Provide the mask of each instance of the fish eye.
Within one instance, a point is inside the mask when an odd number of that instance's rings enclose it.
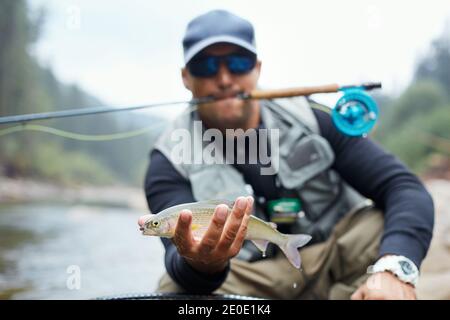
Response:
[[[155,228],[159,226],[160,222],[158,221],[152,221],[151,223],[153,228],[154,226]]]

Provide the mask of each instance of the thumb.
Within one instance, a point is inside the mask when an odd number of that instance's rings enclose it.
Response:
[[[352,300],[363,300],[365,295],[365,285],[363,284],[352,294],[351,299]]]

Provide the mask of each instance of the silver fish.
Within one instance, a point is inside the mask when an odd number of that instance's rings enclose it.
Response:
[[[221,200],[210,200],[197,202],[181,204],[166,209],[150,217],[144,221],[139,221],[143,235],[156,236],[170,238],[174,236],[175,229],[179,215],[182,210],[187,209],[191,211],[193,216],[191,227],[194,238],[198,241],[204,235],[209,225],[217,205],[222,204],[227,204],[230,213],[233,206],[233,202]],[[311,240],[311,236],[304,234],[284,234],[279,232],[274,223],[267,222],[252,215],[250,218],[245,239],[251,240],[264,256],[269,242],[276,244],[283,252],[294,267],[300,268],[301,260],[298,248],[303,246]]]

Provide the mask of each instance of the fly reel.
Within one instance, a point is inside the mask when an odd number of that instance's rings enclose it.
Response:
[[[366,136],[374,126],[378,118],[379,113],[377,105],[374,99],[364,92],[362,88],[354,88],[343,88],[339,90],[344,92],[344,94],[337,102],[332,111],[332,120],[337,129],[348,136],[357,137]]]

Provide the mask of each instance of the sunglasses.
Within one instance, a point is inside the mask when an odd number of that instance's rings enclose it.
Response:
[[[241,75],[249,73],[255,67],[256,63],[256,55],[241,53],[234,53],[230,54],[221,56],[211,55],[203,55],[196,57],[189,62],[187,66],[188,70],[194,77],[205,78],[216,76],[220,68],[221,61],[225,62],[225,64],[230,73],[237,75]]]

